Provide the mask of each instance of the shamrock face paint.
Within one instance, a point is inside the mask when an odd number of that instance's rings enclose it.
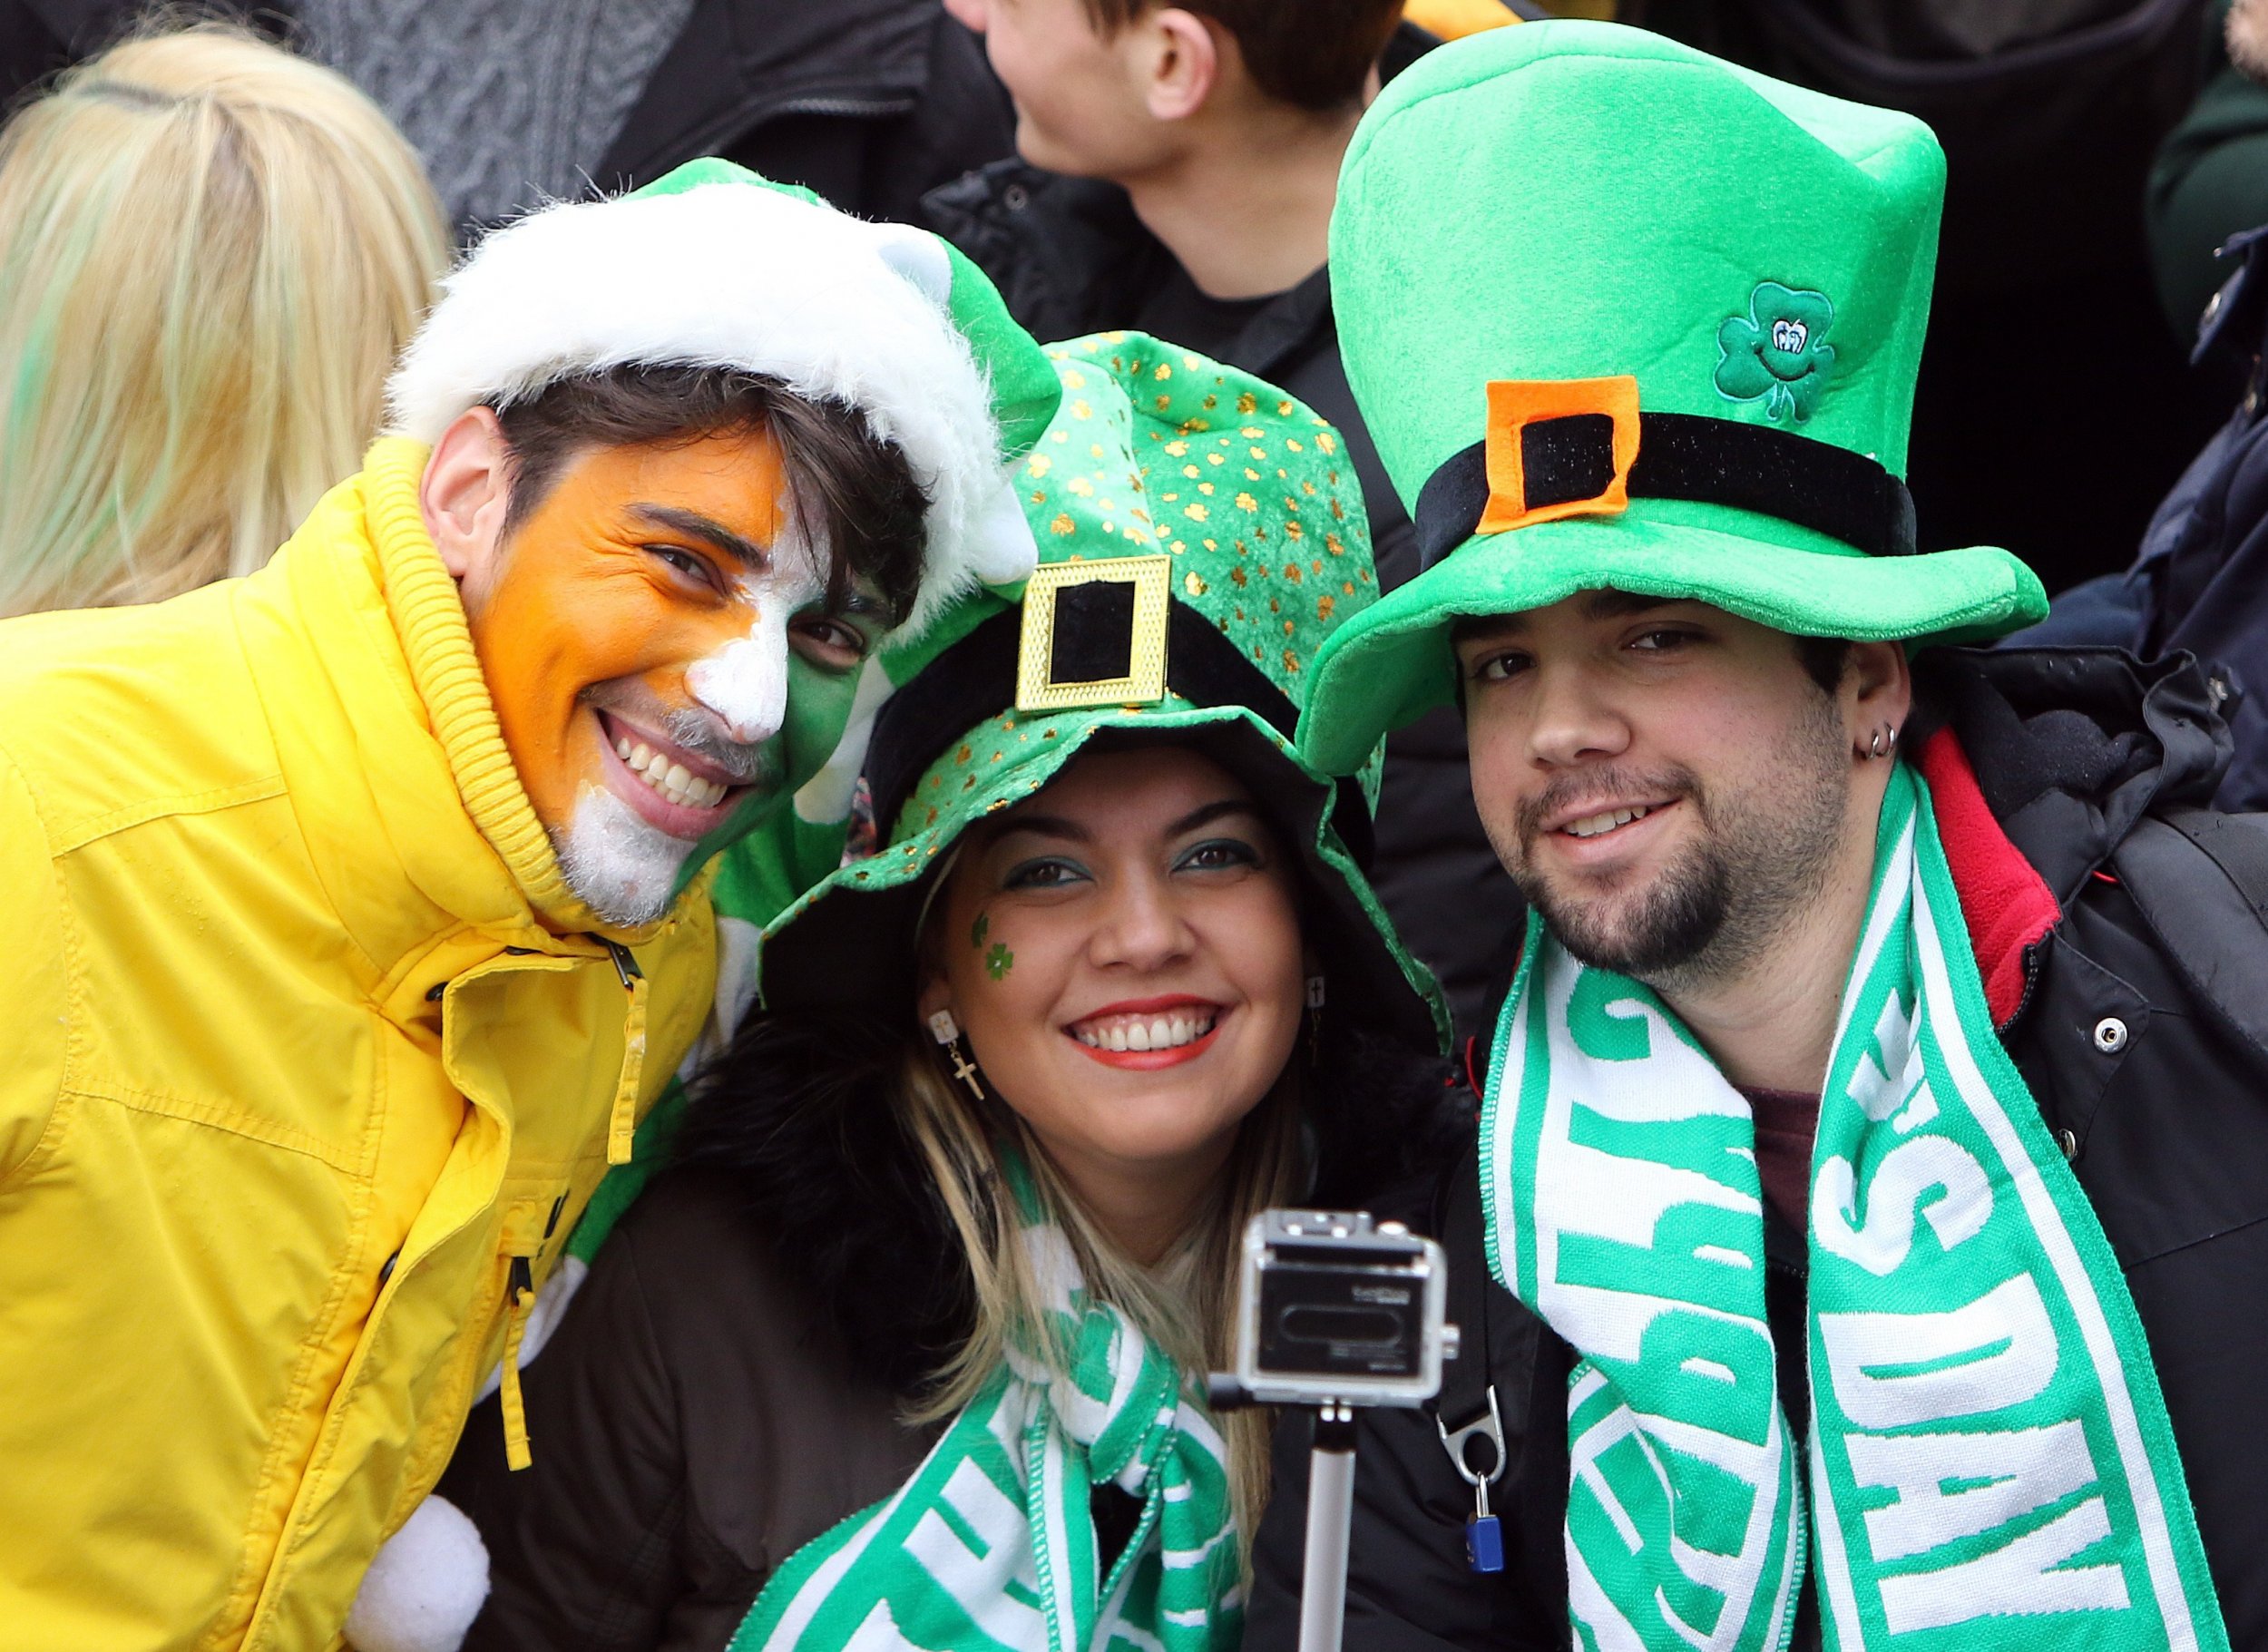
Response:
[[[552,838],[570,886],[603,918],[630,924],[663,912],[696,846],[777,802],[795,781],[790,766],[816,770],[834,738],[807,728],[789,753],[790,704],[800,682],[846,714],[871,632],[858,619],[826,612],[827,557],[798,533],[777,448],[767,434],[730,433],[678,444],[600,448],[572,461],[505,546],[488,577],[462,584],[472,634],[510,752],[535,813]]]
[[[994,981],[1003,980],[1013,966],[1014,955],[1005,943],[995,942],[987,947],[990,932],[989,914],[980,913],[971,930],[972,947],[981,955],[986,973]]]

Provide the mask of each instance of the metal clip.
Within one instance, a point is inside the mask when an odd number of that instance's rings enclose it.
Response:
[[[1492,1383],[1486,1388],[1487,1415],[1452,1432],[1437,1414],[1436,1422],[1443,1448],[1461,1478],[1479,1490],[1500,1480],[1506,1467],[1506,1453],[1496,1390]],[[1487,1440],[1493,1449],[1493,1461],[1486,1473],[1476,1472],[1468,1461],[1465,1452],[1467,1442],[1477,1436]]]
[[[1495,1386],[1486,1387],[1487,1414],[1453,1432],[1436,1415],[1436,1423],[1444,1449],[1460,1476],[1475,1490],[1475,1513],[1466,1523],[1466,1546],[1469,1567],[1478,1574],[1502,1573],[1505,1566],[1501,1522],[1490,1508],[1489,1487],[1505,1472],[1506,1456]],[[1494,1450],[1491,1462],[1485,1473],[1475,1470],[1466,1459],[1466,1443],[1477,1435],[1487,1440]]]

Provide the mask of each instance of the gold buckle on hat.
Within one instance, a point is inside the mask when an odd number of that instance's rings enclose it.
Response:
[[[1172,557],[1162,555],[1041,564],[1027,582],[1023,599],[1015,703],[1018,711],[1049,711],[1089,706],[1153,703],[1164,697]],[[1134,587],[1127,675],[1111,679],[1057,680],[1053,676],[1059,596],[1066,590],[1098,582],[1122,582]]]
[[[1618,514],[1628,509],[1629,474],[1639,451],[1638,386],[1634,376],[1546,381],[1491,381],[1487,384],[1488,413],[1484,459],[1490,497],[1474,533],[1491,534],[1578,514]],[[1607,487],[1597,495],[1530,506],[1528,501],[1523,455],[1523,432],[1531,424],[1585,415],[1605,415],[1612,423],[1612,474]]]

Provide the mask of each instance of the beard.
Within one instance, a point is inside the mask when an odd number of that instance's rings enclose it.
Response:
[[[1748,967],[1826,886],[1849,813],[1847,739],[1833,702],[1823,696],[1794,733],[1788,761],[1745,789],[1714,791],[1681,764],[1651,770],[1609,769],[1557,781],[1519,812],[1514,844],[1495,846],[1516,884],[1556,939],[1582,963],[1632,977],[1654,987],[1729,977]],[[1585,797],[1602,793],[1674,799],[1693,810],[1699,828],[1669,863],[1655,873],[1631,873],[1601,890],[1569,888],[1539,870],[1533,851],[1546,818]]]
[[[549,831],[564,881],[578,897],[607,924],[634,928],[663,916],[671,904],[679,871],[695,845],[660,831],[612,792],[598,787],[582,797],[566,826]]]

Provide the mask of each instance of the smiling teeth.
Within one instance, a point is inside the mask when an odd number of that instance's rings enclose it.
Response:
[[[1146,1017],[1114,1017],[1077,1025],[1070,1030],[1079,1041],[1089,1047],[1111,1051],[1142,1051],[1184,1047],[1212,1031],[1217,1012],[1203,1012]]]
[[[1580,838],[1600,835],[1644,816],[1650,812],[1650,805],[1614,809],[1572,822],[1561,829],[1569,835]]]
[[[683,807],[708,808],[723,800],[728,787],[692,775],[683,767],[642,743],[618,737],[614,748],[617,756],[666,801]]]

